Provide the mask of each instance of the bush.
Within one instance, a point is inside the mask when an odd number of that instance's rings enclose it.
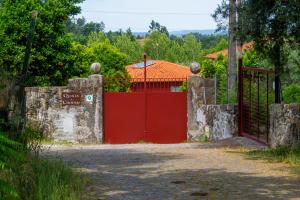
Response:
[[[202,61],[201,64],[201,68],[200,75],[206,78],[211,78],[216,77],[217,81],[217,102],[218,104],[222,104],[227,103],[227,95],[226,91],[227,79],[227,67],[228,59],[221,55],[219,55],[216,61],[212,61],[207,59]],[[236,101],[236,98],[228,101],[232,103]],[[235,95],[229,95],[232,96],[237,96]]]
[[[283,94],[283,99],[285,103],[300,103],[300,84],[292,84],[290,85],[285,88],[284,87]]]
[[[203,60],[201,64],[201,70],[200,72],[201,76],[205,77],[206,78],[213,78],[216,73],[216,65],[213,61],[206,59],[207,60]]]

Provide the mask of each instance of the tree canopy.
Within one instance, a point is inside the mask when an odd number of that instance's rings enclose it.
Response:
[[[239,5],[237,8],[238,18],[238,22],[234,28],[236,31],[236,37],[240,42],[249,41],[254,41],[255,47],[258,53],[269,59],[275,68],[275,89],[276,103],[280,103],[280,75],[282,75],[284,71],[284,66],[288,63],[289,55],[289,51],[286,51],[288,45],[289,49],[299,50],[300,32],[300,0],[241,0]],[[228,18],[229,5],[227,0],[223,0],[213,15],[213,16],[218,23],[219,28],[226,27],[227,23],[225,20]]]
[[[239,21],[236,27],[238,31],[237,36],[242,42],[251,40],[255,42],[255,47],[259,53],[262,53],[269,57],[273,64],[282,66],[286,61],[286,55],[283,51],[284,45],[288,44],[298,48],[298,44],[300,39],[300,15],[299,11],[300,7],[300,2],[297,0],[288,0],[290,1],[282,0],[242,0],[240,6],[237,8]],[[228,0],[223,0],[216,10],[213,16],[218,23],[219,29],[226,28],[228,24],[226,20],[228,18],[229,6]]]
[[[74,75],[73,61],[70,58],[70,53],[72,38],[65,32],[65,24],[69,16],[80,13],[80,7],[76,6],[83,0],[50,0],[46,1],[32,0],[3,0],[0,15],[0,66],[4,73],[11,77],[18,77],[26,73],[25,70],[30,74],[26,81],[26,85],[39,85],[42,83],[48,85],[61,85],[70,77]],[[27,35],[29,28],[31,17],[31,12],[34,10],[38,11],[38,15],[32,47],[31,63],[29,69],[24,69],[22,66],[27,39]]]
[[[128,55],[128,61],[129,63],[133,63],[137,62],[142,59],[143,52],[143,48],[142,47],[135,39],[133,41],[131,35],[126,33],[123,33],[121,36],[117,37],[113,44],[117,48],[123,53],[127,55]]]
[[[93,22],[89,22],[87,23],[85,18],[83,17],[80,18],[70,17],[67,22],[66,24],[66,28],[67,32],[72,33],[72,36],[73,34],[75,40],[81,43],[86,43],[87,41],[87,37],[92,33],[96,33],[103,32],[105,29],[105,25],[103,22],[97,23]]]
[[[158,32],[160,32],[166,34],[168,37],[169,35],[169,33],[166,27],[161,25],[159,24],[161,23],[156,22],[153,20],[152,20],[149,27],[150,31],[149,29],[149,33],[157,31]]]

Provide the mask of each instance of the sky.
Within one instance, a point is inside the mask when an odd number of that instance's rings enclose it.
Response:
[[[169,31],[190,30],[216,29],[216,24],[212,18],[211,15],[217,7],[221,0],[150,0],[146,1],[142,0],[85,0],[85,2],[81,4],[82,11],[80,16],[84,16],[87,21],[104,22],[106,26],[106,31],[111,30],[115,31],[121,29],[126,30],[129,26],[133,32],[139,32],[148,31],[150,23],[152,19],[167,27]]]

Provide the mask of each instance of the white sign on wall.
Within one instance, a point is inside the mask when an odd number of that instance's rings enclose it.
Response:
[[[93,102],[93,95],[86,95],[85,97],[85,101],[91,103]]]

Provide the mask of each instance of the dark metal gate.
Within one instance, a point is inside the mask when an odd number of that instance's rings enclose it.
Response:
[[[245,136],[260,142],[267,144],[269,143],[269,132],[270,126],[269,121],[269,105],[274,103],[275,99],[274,86],[274,73],[273,71],[260,68],[256,68],[244,67],[240,66],[239,69],[239,132],[241,136]]]

